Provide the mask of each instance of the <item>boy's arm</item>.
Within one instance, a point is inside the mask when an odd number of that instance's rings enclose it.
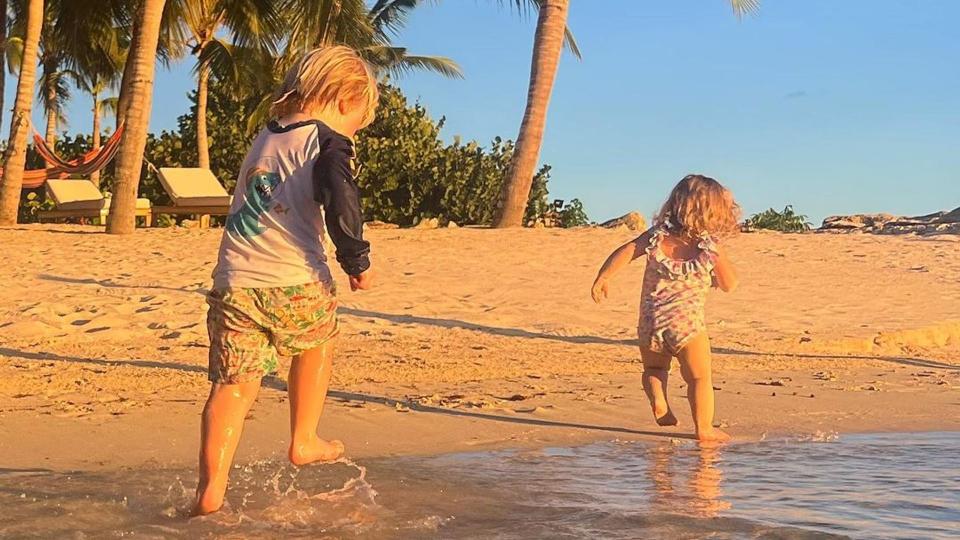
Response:
[[[606,260],[597,275],[591,291],[592,299],[598,303],[608,296],[608,280],[634,260],[642,256],[649,245],[651,232],[647,231],[637,238],[623,245],[613,252]]]
[[[354,277],[362,274],[370,268],[369,256],[370,244],[363,237],[363,220],[359,199],[359,189],[353,178],[351,163],[354,154],[352,144],[345,139],[333,137],[325,149],[317,159],[313,170],[314,192],[315,200],[324,206],[326,228],[336,248],[336,259],[347,274]]]

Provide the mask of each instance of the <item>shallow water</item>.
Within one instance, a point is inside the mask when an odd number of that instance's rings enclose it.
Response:
[[[632,538],[960,538],[960,432],[813,437],[703,448],[689,441],[603,443],[574,448],[458,454],[436,457],[348,462],[297,469],[280,461],[262,461],[234,469],[228,509],[214,516],[188,520],[184,516],[195,480],[192,471],[156,468],[97,474],[0,470],[0,537],[87,538]]]

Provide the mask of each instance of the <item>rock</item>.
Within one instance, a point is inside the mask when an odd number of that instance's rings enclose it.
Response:
[[[643,215],[637,212],[629,212],[629,213],[614,219],[604,222],[599,226],[606,228],[617,228],[621,226],[625,226],[632,231],[641,231],[646,230],[647,226]]]
[[[437,229],[439,226],[439,219],[435,218],[423,218],[413,227],[416,229]]]
[[[201,226],[198,220],[185,219],[180,222],[180,227],[185,228],[198,228]]]
[[[392,223],[385,222],[377,220],[376,220],[365,223],[365,227],[371,229],[398,229],[399,225]]]
[[[880,228],[887,223],[901,218],[888,214],[856,214],[847,216],[832,216],[828,217],[824,220],[820,230],[865,230],[870,231]]]
[[[447,224],[447,228],[455,229],[460,227],[456,222],[452,221],[451,221]]]
[[[938,218],[938,222],[945,224],[960,223],[960,207],[944,214]]]
[[[925,215],[912,217],[894,216],[887,214],[861,214],[846,216],[833,216],[826,218],[818,232],[855,232],[894,235],[914,234],[919,235],[960,234],[960,207],[949,212],[943,211]]]
[[[545,223],[541,220],[538,220],[533,223],[532,228],[537,229],[542,229],[546,227]]]

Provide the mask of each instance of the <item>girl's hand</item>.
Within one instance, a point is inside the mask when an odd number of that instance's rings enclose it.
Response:
[[[598,278],[592,286],[591,295],[595,303],[600,304],[602,300],[608,297],[609,292],[608,281],[604,278]]]

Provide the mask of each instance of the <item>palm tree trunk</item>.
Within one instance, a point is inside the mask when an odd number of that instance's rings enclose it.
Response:
[[[129,50],[127,62],[133,62],[126,106],[124,110],[125,133],[117,156],[116,177],[106,231],[113,234],[129,234],[135,230],[135,206],[151,110],[156,57],[161,21],[166,0],[144,0],[136,39],[137,47]]]
[[[5,80],[6,78],[6,55],[3,50],[0,50],[0,125],[2,125],[4,106]],[[0,0],[0,45],[5,45],[7,37],[8,5],[7,0]]]
[[[2,180],[0,180],[0,226],[13,225],[17,220],[26,155],[26,146],[36,73],[38,45],[44,17],[44,0],[29,0],[27,15],[23,60],[19,77],[9,140],[5,155]]]
[[[47,145],[51,150],[55,150],[55,147],[57,135],[58,111],[53,105],[57,101],[56,90],[52,88],[47,88],[47,99],[50,107],[46,112],[46,125],[45,140]],[[44,165],[47,169],[54,167],[53,163],[48,162]]]
[[[209,75],[210,77],[209,67],[201,65],[199,68],[198,77],[197,104],[197,115],[196,119],[198,158],[198,166],[201,168],[209,169],[210,165],[207,126],[208,91]]]
[[[534,174],[541,148],[549,103],[562,50],[567,17],[569,9],[569,0],[543,0],[540,7],[536,32],[526,108],[508,174],[502,186],[496,214],[493,225],[497,228],[522,226]]]
[[[125,62],[120,84],[115,115],[116,124],[115,129],[119,129],[124,120],[129,93],[129,88],[132,81],[134,63],[129,60],[130,51],[138,50],[139,42],[139,33],[143,11],[143,3],[140,3],[131,25],[131,39],[128,51],[128,60]]]
[[[93,94],[93,121],[92,144],[92,149],[95,151],[100,149],[101,145],[101,106],[99,98],[99,93],[95,91]],[[98,170],[91,173],[90,180],[99,187],[100,183],[100,172]]]

